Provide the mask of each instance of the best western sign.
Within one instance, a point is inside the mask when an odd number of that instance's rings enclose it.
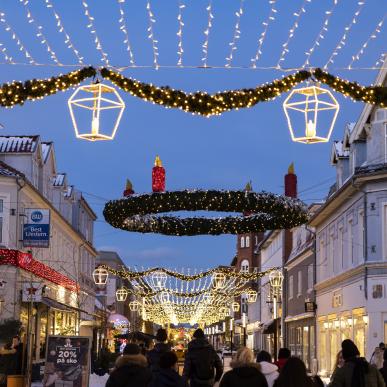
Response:
[[[25,222],[23,228],[23,243],[24,247],[36,247],[45,248],[49,247],[50,231],[50,213],[48,209],[25,209],[25,216],[26,214]]]

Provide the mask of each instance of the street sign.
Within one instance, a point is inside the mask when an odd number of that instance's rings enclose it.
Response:
[[[39,282],[25,282],[23,283],[22,292],[22,301],[25,302],[41,302],[42,298],[42,293],[43,285]]]
[[[23,227],[23,247],[31,247],[48,248],[50,239],[50,209],[36,209],[28,208],[24,210],[26,218]]]
[[[315,311],[317,308],[317,306],[315,302],[313,302],[307,301],[309,302],[305,302],[305,312],[309,313],[311,312],[315,312]]]

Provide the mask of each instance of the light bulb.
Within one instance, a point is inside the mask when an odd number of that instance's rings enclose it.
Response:
[[[312,138],[316,136],[316,127],[315,123],[311,120],[310,119],[306,125],[306,127],[305,136],[308,138]]]
[[[96,116],[95,115],[92,119],[92,134],[95,135],[99,133],[99,118]]]

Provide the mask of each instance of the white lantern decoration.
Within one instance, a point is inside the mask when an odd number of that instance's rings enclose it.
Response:
[[[157,271],[152,274],[152,278],[154,282],[154,288],[158,289],[162,289],[165,288],[166,283],[167,279],[167,275],[163,272],[161,271]]]
[[[125,106],[124,102],[118,93],[113,87],[98,82],[90,85],[79,86],[68,101],[70,113],[75,131],[76,137],[82,139],[90,141],[107,140],[112,140],[116,134]],[[76,112],[80,114],[86,112],[89,117],[91,112],[91,125],[85,131],[84,125],[79,122],[81,117],[76,118]],[[105,126],[111,126],[109,130]]]
[[[237,302],[233,302],[231,306],[233,312],[239,312],[240,308],[240,304]]]
[[[129,302],[129,307],[130,311],[135,312],[139,310],[141,304],[137,301],[133,301]]]
[[[275,293],[279,293],[282,288],[283,279],[284,277],[281,271],[279,270],[274,270],[269,273],[269,278],[270,284],[274,292]]]
[[[256,302],[257,298],[257,292],[255,290],[251,289],[246,293],[247,302],[249,303],[253,303]]]
[[[128,295],[128,291],[123,287],[118,289],[117,289],[116,293],[116,297],[117,301],[121,302],[126,300],[126,299]]]
[[[104,285],[107,283],[108,277],[108,270],[105,269],[101,267],[99,267],[94,270],[92,276],[93,274],[94,283],[97,285]]]
[[[212,282],[215,289],[222,289],[225,287],[226,281],[226,275],[223,273],[219,272],[215,272],[212,277]]]
[[[311,143],[328,142],[330,138],[339,110],[339,105],[330,90],[314,85],[301,88],[293,89],[289,95],[284,101],[283,106],[292,140],[298,142],[309,144]]]
[[[160,300],[162,304],[169,304],[170,302],[170,297],[169,293],[164,291],[165,292],[161,292],[160,296]]]

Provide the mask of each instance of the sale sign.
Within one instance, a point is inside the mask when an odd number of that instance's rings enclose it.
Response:
[[[90,343],[88,337],[72,336],[48,336],[45,368],[43,384],[44,387],[87,387],[90,370]]]

